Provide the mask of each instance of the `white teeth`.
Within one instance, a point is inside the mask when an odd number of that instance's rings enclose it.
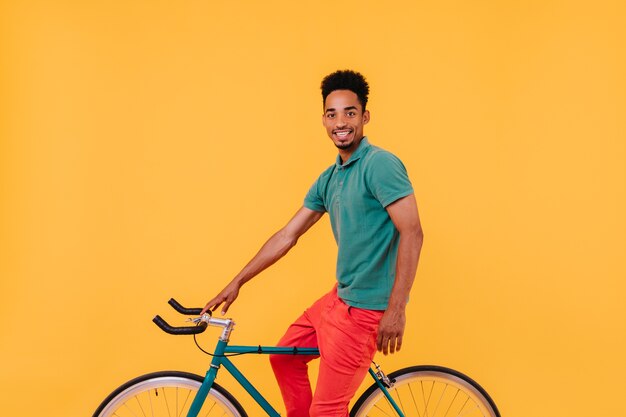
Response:
[[[344,137],[348,135],[351,132],[347,131],[343,131],[345,132],[336,132],[336,135],[340,137]]]

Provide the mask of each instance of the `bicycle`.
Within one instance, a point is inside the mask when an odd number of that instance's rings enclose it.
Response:
[[[168,303],[179,313],[197,317],[188,320],[196,325],[177,327],[171,326],[157,314],[152,321],[167,334],[179,335],[196,335],[205,331],[208,326],[222,327],[222,332],[213,353],[211,362],[205,377],[181,371],[161,371],[140,376],[120,386],[103,401],[94,413],[93,417],[148,417],[178,417],[217,416],[248,417],[240,403],[225,388],[214,382],[219,368],[224,367],[252,397],[270,417],[281,416],[276,410],[235,366],[229,358],[236,355],[250,354],[320,355],[317,348],[276,347],[272,346],[239,346],[229,345],[229,338],[235,324],[232,319],[213,318],[209,313],[199,316],[202,308],[186,308],[171,298]],[[374,382],[359,398],[350,411],[350,417],[378,416],[421,417],[500,417],[497,407],[487,392],[471,378],[457,371],[440,366],[426,365],[407,367],[385,375],[379,365],[374,362],[368,371]]]

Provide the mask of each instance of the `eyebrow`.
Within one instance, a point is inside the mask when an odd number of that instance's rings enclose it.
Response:
[[[350,107],[346,107],[343,109],[344,111],[349,110],[358,110],[356,106],[348,106]],[[327,109],[326,109],[325,113],[329,112],[333,112],[337,110],[334,108],[329,108]]]

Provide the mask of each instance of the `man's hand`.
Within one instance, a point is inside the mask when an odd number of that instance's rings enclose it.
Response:
[[[240,284],[238,284],[234,279],[230,284],[225,287],[220,293],[208,302],[204,308],[201,313],[202,314],[209,310],[214,311],[221,305],[223,305],[221,312],[223,316],[228,310],[228,309],[238,296],[240,288]]]
[[[377,339],[377,347],[378,351],[382,351],[384,355],[401,350],[402,342],[406,319],[404,307],[397,309],[387,309],[380,320]]]

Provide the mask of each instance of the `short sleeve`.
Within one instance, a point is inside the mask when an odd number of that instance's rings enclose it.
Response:
[[[380,151],[372,155],[366,175],[367,186],[376,199],[385,207],[399,199],[413,193],[413,188],[404,165],[395,155],[385,151]]]
[[[313,184],[306,195],[304,201],[304,207],[314,211],[321,212],[326,212],[326,208],[321,194],[319,188],[320,180],[320,176]]]

